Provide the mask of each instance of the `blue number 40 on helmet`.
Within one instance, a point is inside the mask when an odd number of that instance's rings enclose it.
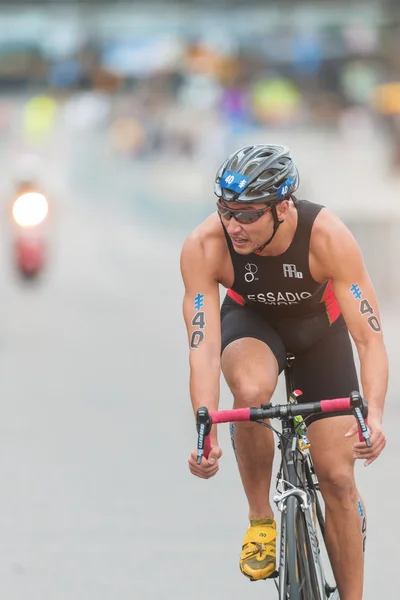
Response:
[[[229,189],[238,193],[242,192],[246,187],[249,181],[249,177],[233,171],[226,170],[223,174],[221,179],[220,186],[221,188],[225,188]]]
[[[283,199],[292,191],[293,191],[295,181],[294,177],[289,177],[282,183],[278,189],[277,188],[276,194],[278,198]]]

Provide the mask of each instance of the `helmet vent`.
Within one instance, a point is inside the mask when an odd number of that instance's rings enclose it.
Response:
[[[261,153],[258,155],[258,158],[268,158],[272,156],[273,156],[274,153],[270,151],[266,151]]]
[[[244,169],[242,174],[248,176],[254,171],[258,168],[259,164],[258,161],[253,161],[255,162],[250,162]]]
[[[230,170],[235,172],[238,165],[239,159],[237,155],[233,160],[230,166]]]
[[[276,176],[279,172],[279,170],[277,169],[269,169],[260,174],[260,175],[258,178],[259,181],[267,181]]]

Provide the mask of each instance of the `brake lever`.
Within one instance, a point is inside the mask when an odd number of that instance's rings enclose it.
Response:
[[[358,423],[358,433],[360,441],[365,441],[367,447],[371,447],[370,432],[368,425],[367,419],[368,411],[368,407],[367,403],[358,391],[354,391],[350,393],[351,404],[353,409],[353,413]]]
[[[370,430],[368,426],[367,421],[363,416],[360,408],[356,407],[354,410],[354,414],[357,421],[358,422],[359,436],[360,441],[365,441],[367,447],[371,447]]]
[[[210,435],[212,423],[209,413],[208,409],[205,407],[200,407],[197,411],[196,420],[196,424],[198,433],[197,454],[197,464],[201,464],[202,457],[204,453],[204,449],[206,436]]]

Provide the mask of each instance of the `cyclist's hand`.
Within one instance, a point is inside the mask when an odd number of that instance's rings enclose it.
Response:
[[[371,448],[367,447],[365,442],[359,442],[354,444],[353,448],[354,457],[357,459],[365,460],[364,466],[367,466],[376,460],[383,450],[386,444],[386,437],[382,429],[381,421],[370,416],[368,420],[368,425],[370,432]],[[350,437],[354,435],[359,431],[356,423],[345,436]]]
[[[217,446],[213,446],[207,460],[203,455],[202,460],[200,465],[197,464],[197,450],[194,450],[191,454],[188,462],[191,473],[196,476],[202,478],[207,479],[212,477],[216,474],[219,469],[218,461],[222,454],[222,450]]]
[[[348,431],[345,435],[346,438],[348,438],[352,437],[357,434],[358,434],[358,423],[355,421],[351,428]]]

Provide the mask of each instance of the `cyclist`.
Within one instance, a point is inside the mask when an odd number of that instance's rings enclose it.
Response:
[[[190,393],[194,412],[203,404],[211,410],[218,410],[221,368],[234,399],[234,407],[258,406],[270,400],[284,366],[287,350],[295,353],[294,373],[295,387],[303,391],[303,400],[308,402],[346,396],[359,387],[349,334],[354,340],[360,360],[362,389],[368,400],[372,447],[368,448],[355,437],[358,428],[350,416],[314,420],[308,429],[313,457],[326,507],[327,545],[342,600],[362,600],[365,533],[365,509],[355,483],[354,472],[355,459],[362,459],[367,467],[379,456],[386,443],[382,422],[388,375],[388,362],[382,334],[377,300],[357,243],[340,219],[322,205],[298,199],[294,195],[299,183],[298,171],[287,147],[272,145],[257,145],[240,148],[225,160],[217,173],[214,191],[218,198],[217,209],[188,236],[182,248],[181,269],[185,290],[183,309],[190,345]],[[250,523],[244,539],[240,556],[240,570],[251,580],[270,578],[276,567],[276,526],[269,496],[274,447],[272,432],[253,423],[239,423],[231,430],[240,476],[248,502]],[[191,474],[208,479],[216,474],[221,453],[214,427],[211,433],[212,448],[209,457],[196,465],[196,450],[188,458]],[[228,289],[220,309],[219,284]]]

